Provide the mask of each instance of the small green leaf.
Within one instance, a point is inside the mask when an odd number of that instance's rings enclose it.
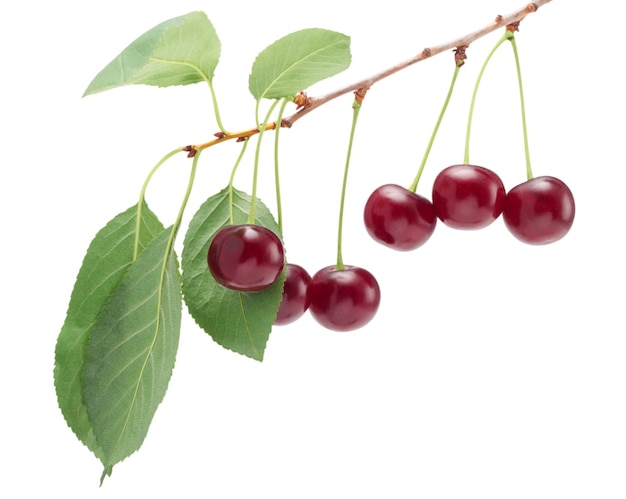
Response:
[[[102,461],[105,467],[111,467],[139,449],[144,440],[155,412],[165,394],[175,362],[180,330],[182,302],[176,257],[170,246],[170,229],[161,232],[138,257],[126,273],[99,315],[87,344],[83,383],[83,395],[94,433],[102,451]]]
[[[249,79],[249,90],[258,101],[262,98],[279,99],[293,95],[315,83],[341,72],[349,67],[351,61],[350,46],[350,38],[340,33],[317,28],[313,28],[294,32],[278,40],[269,46],[259,54],[254,62]]]
[[[54,380],[59,406],[68,424],[79,439],[99,458],[101,453],[92,431],[92,427],[87,415],[82,393],[82,381],[85,350],[89,336],[100,312],[132,263],[136,232],[137,206],[133,206],[124,212],[118,215],[99,231],[89,246],[72,292],[66,318],[58,337],[55,352]],[[139,250],[142,251],[156,235],[164,229],[155,214],[144,205],[141,211],[141,222],[139,236]]]
[[[126,48],[93,79],[83,95],[89,95],[120,86],[135,84],[144,84],[162,87],[191,84],[203,81],[211,82],[220,56],[221,44],[212,24],[203,12],[193,12],[186,15],[171,19],[156,26],[139,37]]]
[[[253,293],[242,293],[224,288],[215,281],[207,266],[207,253],[210,242],[217,231],[230,223],[229,200],[229,190],[225,189],[210,198],[201,206],[192,219],[185,237],[183,251],[181,256],[183,296],[190,313],[199,325],[221,346],[254,359],[261,361],[282,296],[284,273],[278,281],[264,291]],[[246,223],[250,208],[250,197],[241,191],[233,190],[233,212],[234,224]],[[267,207],[257,200],[256,223],[269,228],[279,234],[279,228]]]

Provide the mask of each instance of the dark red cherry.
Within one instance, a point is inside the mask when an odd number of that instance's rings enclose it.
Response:
[[[432,203],[427,199],[403,187],[393,184],[387,184],[376,189],[370,196],[365,206],[364,213],[364,222],[367,230],[372,238],[382,244],[397,250],[404,251],[416,249],[427,241],[433,233],[437,220]]]
[[[432,200],[437,217],[445,224],[453,228],[462,229],[479,229],[485,227],[495,221],[502,212],[504,208],[506,193],[504,186],[499,176],[492,171],[483,167],[465,164],[449,166],[439,173],[434,182]]]
[[[286,278],[283,289],[282,300],[279,306],[274,325],[284,325],[292,323],[303,315],[309,307],[309,299],[307,291],[311,278],[307,271],[299,265],[288,263],[286,271]]]
[[[215,235],[209,247],[207,258],[210,271],[216,281],[225,287],[233,290],[247,292],[261,291],[275,282],[281,274],[284,266],[284,249],[280,238],[271,230],[265,227],[257,225],[245,224],[241,225],[228,225],[218,231]]]
[[[336,266],[328,266],[318,271],[312,278],[308,291],[310,302],[309,312],[322,326],[335,331],[350,331],[361,327],[370,322],[377,312],[380,302],[380,288],[374,276],[366,270],[355,266],[347,266],[342,270],[336,270]]]
[[[511,189],[507,194],[503,217],[506,227],[516,238],[525,243],[537,245],[552,243],[564,237],[572,226],[575,214],[575,204],[573,195],[567,185],[557,178],[546,176],[533,178]]]

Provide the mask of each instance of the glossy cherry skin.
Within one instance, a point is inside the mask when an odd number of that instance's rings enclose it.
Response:
[[[284,325],[292,323],[303,315],[309,307],[308,288],[311,278],[307,271],[299,265],[288,263],[286,271],[286,277],[283,289],[282,299],[278,310],[274,325]]]
[[[433,183],[432,200],[437,217],[445,224],[455,229],[480,229],[486,227],[498,218],[504,209],[506,193],[504,186],[499,176],[489,169],[473,165],[464,164],[449,166],[440,172]]]
[[[318,323],[331,330],[343,332],[357,329],[369,323],[377,312],[380,302],[380,288],[374,276],[366,270],[355,266],[345,266],[344,270],[339,270],[333,265],[319,270],[312,278],[308,291],[310,302],[309,311]]]
[[[403,187],[393,184],[386,184],[376,189],[369,197],[364,210],[364,222],[369,235],[378,242],[391,248],[401,251],[409,251],[417,248],[426,242],[434,231],[437,219],[432,203],[427,199]]]
[[[261,291],[274,283],[281,275],[284,265],[284,249],[280,238],[270,229],[257,225],[243,224],[241,225],[228,225],[218,231],[211,242],[208,250],[207,259],[210,271],[216,281],[225,287],[236,291],[251,292]]]
[[[516,238],[525,243],[536,245],[548,244],[556,241],[565,236],[573,224],[575,213],[575,204],[573,195],[567,185],[557,178],[546,176],[532,178],[508,191],[503,217],[506,227]]]

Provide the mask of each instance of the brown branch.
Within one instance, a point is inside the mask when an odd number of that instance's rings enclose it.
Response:
[[[370,77],[343,87],[319,97],[308,97],[302,92],[293,100],[299,108],[294,114],[282,120],[281,127],[290,128],[295,122],[315,109],[338,97],[351,92],[357,92],[361,89],[368,89],[377,82],[421,61],[449,50],[455,49],[457,56],[457,64],[462,63],[458,58],[460,53],[464,57],[464,50],[473,42],[498,29],[503,27],[516,30],[520,22],[529,14],[535,12],[542,6],[553,0],[537,0],[531,3],[526,4],[521,8],[506,16],[499,15],[489,24],[480,29],[443,44],[425,48],[418,54],[412,58],[393,66]],[[235,133],[220,134],[218,138],[207,143],[196,146],[188,146],[190,151],[201,150],[221,142],[232,139],[244,140],[260,132],[257,127],[246,131]],[[276,129],[276,123],[274,122],[266,125],[266,130]]]

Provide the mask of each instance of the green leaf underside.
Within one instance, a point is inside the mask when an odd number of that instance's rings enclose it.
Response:
[[[282,289],[284,281],[284,272],[280,279],[266,290],[254,293],[243,293],[227,289],[218,284],[211,275],[207,263],[207,253],[210,242],[217,231],[230,223],[228,188],[211,197],[203,204],[192,218],[185,237],[182,255],[182,284],[184,299],[190,313],[200,327],[204,330],[221,346],[254,359],[261,361],[282,296]],[[234,189],[233,202],[234,224],[246,223],[250,208],[250,196]],[[256,222],[280,234],[279,228],[267,207],[257,199]]]
[[[87,344],[83,385],[83,394],[94,433],[102,451],[102,461],[105,466],[113,466],[140,448],[157,408],[165,395],[175,362],[180,330],[182,302],[176,257],[169,245],[170,229],[161,232],[137,258],[115,290],[99,316]]]
[[[99,231],[90,244],[73,288],[66,318],[58,337],[55,352],[54,380],[59,406],[69,426],[83,443],[100,458],[101,453],[93,435],[82,393],[82,380],[85,350],[89,336],[100,312],[132,263],[136,231],[137,206],[133,206],[113,219]],[[163,225],[144,203],[142,210],[139,238],[139,251],[143,250],[157,234],[163,231]]]
[[[92,80],[84,94],[87,95],[126,85],[141,84],[163,87],[196,83],[203,81],[211,82],[220,56],[221,48],[220,41],[212,24],[203,12],[193,12],[186,15],[174,18],[159,24],[142,35],[129,45]]]
[[[262,98],[275,99],[287,97],[295,94],[322,80],[341,72],[349,67],[351,61],[350,46],[350,38],[340,33],[317,28],[311,28],[292,33],[278,40],[269,46],[259,54],[253,64],[249,80],[249,89],[253,96],[258,100]]]

